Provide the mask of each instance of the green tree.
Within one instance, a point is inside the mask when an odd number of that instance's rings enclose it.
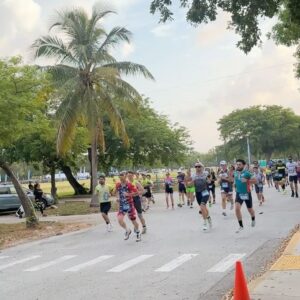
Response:
[[[300,25],[300,4],[299,0],[180,0],[181,7],[187,9],[186,17],[187,21],[194,25],[216,21],[219,11],[223,11],[230,14],[231,20],[228,25],[228,28],[235,30],[235,32],[241,36],[241,40],[236,45],[247,54],[253,47],[261,43],[261,31],[259,25],[261,18],[271,18],[278,15],[279,11],[284,11],[288,10],[290,17],[285,24],[292,22],[294,24]],[[153,14],[157,12],[160,14],[160,21],[165,22],[173,19],[173,12],[170,10],[174,2],[170,0],[153,0],[151,3],[150,10]],[[286,27],[285,31],[293,30],[293,28]],[[284,16],[279,14],[280,18]]]
[[[57,61],[56,65],[48,67],[53,77],[57,91],[56,96],[61,102],[57,111],[57,115],[60,121],[57,140],[57,150],[60,155],[64,155],[69,149],[74,140],[75,128],[79,121],[85,123],[90,133],[92,178],[92,191],[97,183],[97,150],[99,143],[104,149],[103,119],[105,115],[109,118],[111,126],[116,134],[121,137],[124,144],[128,145],[129,141],[122,118],[116,106],[116,99],[121,99],[126,103],[137,103],[141,97],[137,91],[128,83],[122,79],[121,75],[134,75],[141,74],[147,78],[154,78],[144,66],[130,62],[118,62],[110,53],[111,49],[123,42],[130,42],[131,33],[125,27],[115,27],[108,34],[99,22],[112,11],[101,11],[94,8],[90,18],[83,9],[70,10],[59,13],[57,22],[53,23],[49,30],[56,29],[63,36],[52,34],[42,37],[34,42],[35,57],[53,58]],[[96,205],[97,199],[93,197],[90,205]]]
[[[124,112],[124,121],[130,140],[130,147],[125,148],[120,139],[113,135],[107,121],[105,127],[105,138],[107,142],[107,147],[105,153],[99,156],[99,161],[105,172],[109,170],[111,166],[140,168],[138,167],[153,167],[158,165],[167,166],[171,164],[179,164],[183,162],[185,158],[189,153],[191,146],[190,137],[186,129],[176,124],[172,125],[166,116],[158,114],[150,105],[148,100],[144,99],[138,107],[137,112],[133,113],[129,110],[120,109]]]
[[[231,156],[237,154],[246,153],[246,138],[249,137],[253,154],[254,153],[264,155],[267,160],[269,160],[275,152],[280,153],[295,148],[298,141],[300,122],[300,117],[297,115],[290,109],[274,105],[272,106],[255,106],[248,108],[234,111],[228,115],[224,116],[218,121],[220,134],[223,139],[226,140],[226,147],[235,149],[231,152]]]
[[[32,203],[24,192],[21,186],[11,168],[11,164],[16,161],[10,150],[15,146],[17,141],[29,131],[31,130],[32,123],[39,118],[41,104],[44,101],[46,76],[40,72],[33,66],[23,66],[22,61],[20,57],[14,57],[7,60],[0,60],[0,126],[1,130],[0,139],[0,167],[4,170],[11,180],[15,187],[26,214],[26,223],[28,227],[35,226],[38,222]]]

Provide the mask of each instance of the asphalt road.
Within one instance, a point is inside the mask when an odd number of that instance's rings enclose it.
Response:
[[[237,223],[232,210],[227,217],[221,216],[220,195],[217,189],[217,204],[210,209],[213,222],[213,229],[206,233],[202,231],[202,221],[197,208],[177,208],[173,211],[165,209],[163,195],[156,195],[157,202],[145,216],[149,230],[140,243],[136,242],[133,236],[127,241],[123,241],[123,230],[117,226],[115,217],[113,214],[114,232],[107,233],[103,224],[84,231],[50,238],[40,241],[26,244],[5,250],[0,253],[0,282],[1,300],[12,299],[32,300],[37,299],[123,299],[163,299],[168,300],[199,299],[232,272],[235,259],[241,259],[246,263],[249,258],[259,266],[259,262],[262,258],[258,249],[263,249],[268,243],[285,237],[288,233],[300,220],[300,199],[280,194],[273,189],[266,188],[266,203],[261,209],[254,200],[257,216],[257,224],[255,228],[250,227],[250,217],[243,206],[245,231],[236,235]],[[263,255],[269,255],[266,250]]]

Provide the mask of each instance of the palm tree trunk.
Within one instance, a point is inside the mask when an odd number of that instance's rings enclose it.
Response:
[[[55,175],[55,167],[56,166],[52,165],[50,170],[51,180],[51,194],[55,201],[55,204],[59,203],[58,202],[57,190],[56,186]]]
[[[94,191],[97,184],[97,166],[98,162],[97,155],[97,138],[96,133],[93,139],[91,147],[91,184],[91,189],[92,197],[90,205],[92,207],[97,207],[99,206],[98,199],[97,195],[94,195]]]
[[[26,218],[26,226],[29,227],[35,227],[39,222],[37,217],[35,213],[35,210],[31,201],[25,193],[17,178],[13,172],[8,164],[2,161],[0,161],[0,166],[11,180],[15,188],[25,212]]]
[[[65,174],[67,179],[72,187],[73,187],[75,195],[86,195],[87,193],[87,191],[84,186],[83,186],[78,182],[74,176],[73,177],[72,171],[70,167],[66,165],[62,165],[61,168],[61,169],[64,173]]]

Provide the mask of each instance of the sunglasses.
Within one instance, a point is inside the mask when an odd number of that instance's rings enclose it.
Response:
[[[201,168],[203,166],[195,166],[195,168]]]

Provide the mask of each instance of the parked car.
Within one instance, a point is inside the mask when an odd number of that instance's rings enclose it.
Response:
[[[0,185],[0,211],[17,211],[21,204],[21,202],[16,191],[14,186],[12,185]],[[44,193],[42,198],[43,202],[44,209],[49,206],[53,205],[54,204],[54,200],[52,196],[52,195]],[[23,188],[24,191],[33,202],[35,199],[34,194],[33,196],[33,191],[29,190],[30,189]]]

